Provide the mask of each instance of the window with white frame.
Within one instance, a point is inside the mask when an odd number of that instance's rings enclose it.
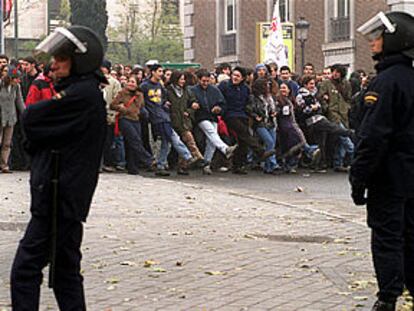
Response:
[[[273,4],[272,9],[273,10],[274,5],[277,1],[279,4],[279,10],[281,22],[288,22],[290,18],[290,0],[273,0]],[[273,12],[272,13],[273,15]]]
[[[335,7],[335,17],[348,17],[349,15],[349,0],[336,0],[334,1]]]
[[[236,0],[225,0],[225,33],[234,33],[236,30]]]

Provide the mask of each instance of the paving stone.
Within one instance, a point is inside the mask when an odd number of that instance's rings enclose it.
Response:
[[[357,304],[353,296],[366,296],[370,297],[359,310],[369,310],[376,288],[374,284],[366,289],[351,292],[348,287],[354,280],[372,278],[373,274],[369,248],[369,231],[362,222],[353,221],[364,217],[362,210],[346,213],[347,206],[342,201],[338,203],[338,218],[327,216],[324,211],[335,212],[334,201],[320,199],[310,206],[305,199],[280,204],[264,193],[250,191],[244,192],[231,186],[218,192],[214,185],[197,185],[202,176],[186,179],[185,183],[174,179],[160,179],[118,174],[103,174],[94,198],[90,216],[86,225],[83,247],[83,264],[88,310],[96,311],[153,310],[282,310],[286,311],[303,310],[349,310]],[[8,279],[13,258],[22,230],[11,230],[15,224],[26,223],[29,218],[28,173],[0,175],[0,205],[1,223],[7,223],[4,227],[0,226],[0,310],[10,310],[10,303]],[[53,294],[44,283],[42,287],[41,310],[57,309]],[[348,238],[347,244],[333,243],[309,243],[304,240],[325,236],[334,240]],[[107,281],[115,277],[120,281],[112,287]],[[144,267],[146,259],[157,262],[151,267]],[[294,237],[293,241],[284,241],[283,237]],[[348,296],[337,293],[352,292]],[[281,203],[285,198],[279,197]]]

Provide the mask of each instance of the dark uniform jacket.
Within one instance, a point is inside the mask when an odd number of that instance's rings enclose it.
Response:
[[[56,87],[57,95],[51,100],[42,101],[26,109],[23,115],[23,124],[28,140],[28,151],[32,158],[30,182],[32,199],[31,206],[32,215],[45,216],[49,215],[51,204],[52,150],[60,151],[59,201],[58,212],[63,217],[80,221],[85,221],[88,214],[93,194],[97,184],[99,168],[102,153],[106,127],[106,117],[105,104],[99,87],[99,82],[94,75],[81,77],[72,76],[61,81]]]
[[[359,141],[357,145],[355,156],[352,166],[350,179],[352,183],[365,185],[369,188],[378,186],[400,196],[414,196],[414,76],[413,61],[401,55],[393,55],[386,58],[375,66],[379,75],[372,81],[364,95],[364,103],[367,109],[364,116],[359,133]]]

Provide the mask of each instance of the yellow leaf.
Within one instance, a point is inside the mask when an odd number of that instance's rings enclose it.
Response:
[[[153,265],[159,264],[158,263],[158,262],[151,260],[146,260],[144,263],[144,267],[145,267],[147,268],[152,266]]]
[[[114,277],[112,278],[111,278],[105,281],[107,283],[111,284],[115,284],[119,283],[119,279],[115,277]]]

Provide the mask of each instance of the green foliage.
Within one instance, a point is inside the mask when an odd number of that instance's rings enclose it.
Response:
[[[61,2],[59,15],[60,19],[63,23],[61,24],[67,24],[70,20],[71,14],[71,10],[69,0],[62,0]]]
[[[106,9],[106,0],[70,0],[71,14],[70,20],[73,25],[81,25],[86,26],[94,30],[100,38],[106,50],[108,40],[106,34],[106,30],[108,22],[108,17]]]
[[[107,58],[114,62],[120,62],[126,64],[142,64],[151,59],[156,59],[162,62],[182,62],[184,50],[183,47],[183,37],[179,23],[178,4],[178,0],[153,0],[149,1],[151,10],[142,12],[133,6],[131,0],[123,0],[123,4],[125,8],[131,8],[122,13],[122,19],[123,23],[118,29],[110,29],[108,32],[111,38],[117,38],[124,42],[112,43],[108,46]]]

